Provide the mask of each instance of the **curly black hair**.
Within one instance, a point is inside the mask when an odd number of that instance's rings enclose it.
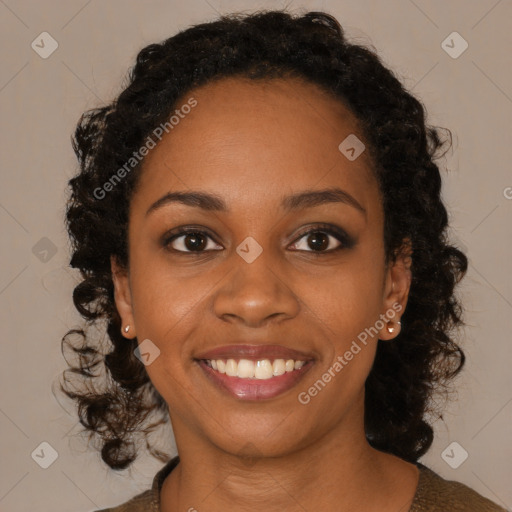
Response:
[[[316,12],[294,15],[282,10],[266,10],[248,14],[223,15],[218,20],[193,26],[158,44],[143,47],[129,73],[128,85],[111,104],[83,112],[71,141],[81,169],[68,183],[71,190],[66,212],[66,223],[72,246],[71,266],[80,270],[81,280],[74,290],[73,303],[86,322],[81,328],[70,329],[62,339],[62,351],[68,345],[78,357],[76,365],[69,361],[61,390],[76,402],[80,421],[90,438],[101,441],[101,457],[109,467],[120,470],[129,466],[137,457],[136,437],[143,436],[151,454],[165,462],[170,456],[152,448],[147,433],[169,420],[166,403],[153,386],[142,362],[134,355],[137,339],[128,340],[121,335],[121,320],[115,305],[110,259],[113,254],[121,266],[128,268],[127,234],[129,205],[140,173],[140,163],[110,189],[107,199],[97,192],[126,164],[156,127],[167,121],[181,100],[196,87],[228,76],[256,80],[295,77],[320,86],[354,113],[360,125],[382,197],[384,213],[384,242],[387,262],[394,259],[407,239],[412,250],[412,281],[401,333],[391,341],[378,344],[375,360],[365,385],[365,432],[372,447],[414,463],[430,448],[433,438],[431,413],[441,417],[432,397],[440,392],[447,395],[451,379],[461,371],[465,357],[454,337],[454,329],[463,324],[461,305],[453,290],[467,270],[467,257],[448,240],[448,215],[441,198],[441,177],[436,161],[445,142],[451,147],[451,132],[443,139],[440,128],[426,125],[426,109],[383,64],[375,49],[349,43],[339,22],[326,12]],[[106,322],[96,341],[88,329],[101,323]],[[79,377],[78,390],[68,380],[69,371]],[[149,424],[151,414],[159,418]]]

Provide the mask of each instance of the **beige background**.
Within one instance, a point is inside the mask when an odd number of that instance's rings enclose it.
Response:
[[[186,1],[50,1],[0,0],[1,66],[0,84],[1,142],[0,224],[2,232],[0,286],[1,371],[0,424],[0,508],[3,512],[86,511],[118,504],[147,488],[161,463],[144,455],[130,471],[116,474],[103,464],[98,453],[79,440],[77,420],[69,403],[57,402],[51,386],[66,366],[60,352],[61,335],[80,320],[72,305],[73,272],[65,270],[69,259],[63,220],[66,183],[77,167],[69,138],[81,112],[117,95],[124,75],[142,46],[172,36],[177,30],[231,11],[285,6],[283,2],[192,0]],[[454,235],[469,256],[470,268],[461,290],[467,309],[463,344],[469,361],[458,383],[458,397],[436,425],[436,442],[422,461],[446,478],[462,481],[505,507],[512,508],[511,433],[512,391],[510,374],[512,313],[511,256],[512,185],[511,160],[512,81],[511,50],[512,1],[487,0],[384,1],[339,0],[333,1],[288,1],[289,10],[328,10],[340,20],[351,40],[375,46],[384,60],[427,105],[430,123],[451,128],[455,145],[445,160],[450,172],[444,179],[444,195],[448,203]],[[44,60],[30,46],[42,31],[48,31],[60,46],[51,56]],[[455,440],[470,456],[458,469],[452,469],[440,455]],[[454,60],[440,45],[455,30],[470,44],[464,53]],[[44,470],[30,456],[43,441],[58,451],[58,459]],[[57,253],[47,253],[45,263],[41,247],[54,247]],[[162,442],[173,446],[167,430]]]

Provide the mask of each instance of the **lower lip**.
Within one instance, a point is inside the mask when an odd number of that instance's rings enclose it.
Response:
[[[198,360],[198,364],[208,378],[222,390],[226,391],[231,395],[239,399],[246,400],[261,400],[273,398],[293,388],[303,377],[313,364],[311,361],[306,362],[302,368],[268,379],[251,379],[234,377],[222,374],[208,366],[204,360]]]

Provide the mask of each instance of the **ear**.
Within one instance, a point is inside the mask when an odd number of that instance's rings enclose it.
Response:
[[[412,277],[411,267],[412,261],[412,245],[409,239],[404,239],[403,243],[400,249],[395,252],[395,260],[389,262],[386,272],[384,288],[383,305],[384,309],[382,317],[385,316],[385,325],[381,330],[379,334],[379,339],[384,340],[389,340],[394,338],[399,334],[401,326],[398,323],[405,310],[409,294]],[[394,329],[392,333],[388,331],[388,327]]]
[[[125,338],[133,339],[136,335],[136,330],[134,322],[134,318],[132,308],[131,292],[127,270],[119,265],[115,256],[110,255],[112,278],[114,286],[114,294],[116,306],[121,319],[121,333]],[[131,327],[130,328],[127,334],[124,329],[127,326]]]

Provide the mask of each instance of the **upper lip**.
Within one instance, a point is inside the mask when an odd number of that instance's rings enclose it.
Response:
[[[250,359],[254,360],[267,359],[289,359],[305,361],[313,359],[313,355],[280,345],[233,344],[217,347],[201,353],[194,358],[199,359]]]

